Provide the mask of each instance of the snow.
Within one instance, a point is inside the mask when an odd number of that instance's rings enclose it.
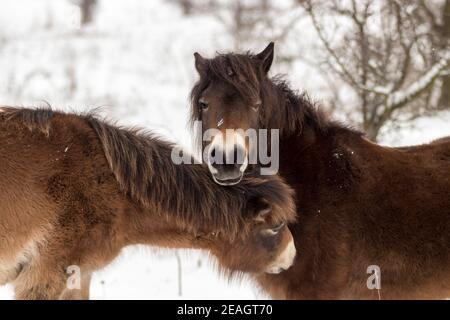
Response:
[[[380,135],[380,144],[397,147],[428,143],[436,139],[447,136],[450,136],[450,111],[445,112],[441,112],[438,117],[422,117],[410,124],[401,124],[396,135],[392,135],[390,132],[386,132],[388,128],[382,128]]]
[[[444,55],[429,71],[419,78],[409,86],[405,89],[389,94],[387,100],[387,108],[395,107],[404,103],[421,92],[433,82],[437,77],[448,65],[450,58],[450,51],[446,51]]]
[[[209,16],[184,16],[179,8],[164,0],[141,1],[102,0],[93,25],[80,29],[78,8],[69,1],[37,0],[0,1],[0,105],[45,105],[47,101],[56,109],[82,111],[101,106],[101,114],[117,120],[120,124],[144,126],[190,149],[192,136],[186,125],[188,116],[189,91],[196,79],[193,54],[196,50],[206,57],[232,49],[232,41],[216,18]],[[213,260],[199,251],[159,250],[138,246],[124,249],[114,263],[94,275],[91,288],[93,299],[245,299],[268,298],[250,279],[230,281],[220,277],[214,268]],[[450,133],[450,113],[442,113],[439,117],[418,119],[415,127],[404,127],[396,137],[388,133],[382,133],[382,143],[392,145],[423,143]],[[288,73],[288,78],[294,87],[308,90],[314,98],[321,99],[331,95],[322,77],[306,62],[298,61],[288,69],[275,61],[273,73],[279,72]],[[305,48],[317,47],[313,31],[306,21],[298,26],[298,41],[305,44]],[[12,299],[12,286],[2,286],[0,290],[0,299]],[[177,253],[181,259],[182,270],[181,295],[179,295]],[[267,43],[259,39],[248,49],[255,51],[263,49]],[[313,51],[304,51],[305,56],[313,56]],[[287,46],[275,50],[292,50]],[[67,147],[63,152],[71,152]]]

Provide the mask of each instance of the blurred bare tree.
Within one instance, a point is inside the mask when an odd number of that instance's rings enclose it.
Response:
[[[418,0],[344,0],[303,0],[278,2],[265,0],[237,0],[233,1],[213,0],[171,0],[181,6],[186,14],[201,14],[212,15],[221,21],[234,43],[234,50],[246,49],[258,39],[258,42],[274,41],[278,43],[277,57],[279,62],[290,64],[300,60],[305,62],[307,58],[301,53],[307,48],[300,48],[290,36],[297,24],[308,17],[317,34],[318,42],[322,45],[317,48],[312,45],[308,50],[319,50],[314,55],[314,63],[329,82],[330,92],[337,98],[329,103],[333,108],[350,115],[350,119],[359,123],[370,139],[376,140],[382,127],[389,123],[393,124],[409,121],[425,114],[431,114],[443,109],[449,109],[450,95],[450,73],[448,68],[450,35],[450,0],[436,0],[432,1]],[[338,99],[338,93],[344,85],[356,98],[355,107],[350,107]],[[282,48],[290,46],[285,53]]]
[[[97,0],[76,0],[74,1],[72,0],[75,4],[79,6],[80,10],[80,22],[81,26],[87,25],[88,24],[92,22],[94,15],[95,9],[97,5]]]
[[[191,0],[175,0],[176,3],[181,6],[182,9],[184,14],[187,15],[191,14],[193,9],[194,9],[194,2]]]
[[[450,1],[446,0],[441,5],[437,5],[435,1],[429,1],[421,0],[418,4],[421,9],[414,12],[417,20],[424,24],[428,23],[431,27],[429,35],[432,44],[432,48],[436,48],[438,50],[449,50],[448,45],[450,41]],[[437,106],[442,109],[449,108],[450,104],[450,74],[448,73],[443,75],[439,81],[441,86],[440,95]]]
[[[248,48],[249,43],[258,38],[263,45],[268,41],[275,41],[279,43],[283,42],[287,37],[293,25],[297,23],[301,9],[295,1],[285,1],[282,6],[278,1],[262,0],[235,0],[231,1],[225,0],[170,0],[174,3],[180,6],[185,14],[199,14],[210,15],[214,17],[224,25],[227,32],[231,37],[233,42],[233,50],[240,50]],[[274,19],[283,16],[284,19]]]
[[[376,140],[382,127],[390,122],[408,121],[424,114],[430,114],[442,109],[449,108],[447,92],[444,87],[448,82],[450,53],[449,48],[450,39],[447,29],[449,25],[449,0],[442,3],[418,0],[410,1],[397,0],[361,1],[313,1],[309,0],[300,2],[308,14],[326,53],[321,63],[327,66],[329,70],[349,86],[357,97],[362,128],[370,139]],[[336,35],[338,29],[341,33]]]

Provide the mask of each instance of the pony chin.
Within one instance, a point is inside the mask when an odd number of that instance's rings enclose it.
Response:
[[[244,174],[242,173],[241,172],[240,176],[234,179],[230,179],[224,180],[217,179],[215,174],[212,174],[213,180],[218,184],[224,186],[230,186],[238,184],[242,181]]]

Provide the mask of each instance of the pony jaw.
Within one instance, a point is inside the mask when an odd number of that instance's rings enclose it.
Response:
[[[218,184],[224,186],[231,186],[240,183],[243,178],[244,174],[241,172],[239,176],[236,178],[225,179],[223,180],[217,178],[216,175],[212,173],[213,180]]]
[[[290,240],[287,245],[283,251],[277,258],[275,262],[267,268],[265,272],[269,274],[277,274],[289,269],[293,264],[295,260],[296,254],[296,250],[293,238],[290,235]]]

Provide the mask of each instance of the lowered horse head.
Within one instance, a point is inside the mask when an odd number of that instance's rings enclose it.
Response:
[[[238,271],[259,274],[263,273],[276,274],[288,269],[294,262],[296,251],[292,234],[287,225],[295,220],[295,206],[292,200],[292,189],[283,184],[278,183],[279,177],[275,176],[267,179],[251,178],[246,177],[238,186],[229,187],[224,189],[244,187],[241,192],[245,192],[246,203],[244,210],[244,217],[234,236],[232,231],[230,236],[230,230],[223,228],[218,231],[210,229],[197,235],[196,246],[203,247],[211,252],[218,260],[220,265],[231,271]],[[258,197],[251,194],[253,189],[258,190]],[[219,188],[224,188],[219,186],[213,182]]]
[[[272,94],[271,83],[267,75],[272,63],[274,52],[274,44],[270,43],[260,54],[220,54],[212,59],[203,58],[200,54],[195,53],[195,66],[200,76],[199,80],[191,92],[192,107],[191,114],[191,122],[201,121],[201,129],[199,133],[202,138],[202,150],[204,150],[204,158],[216,182],[223,185],[231,185],[239,182],[247,169],[261,160],[257,153],[260,128],[268,128],[267,123],[277,121],[271,117],[277,117],[270,109],[279,101],[271,101],[278,98]],[[207,146],[205,140],[210,142]],[[265,148],[270,144],[266,143]]]

